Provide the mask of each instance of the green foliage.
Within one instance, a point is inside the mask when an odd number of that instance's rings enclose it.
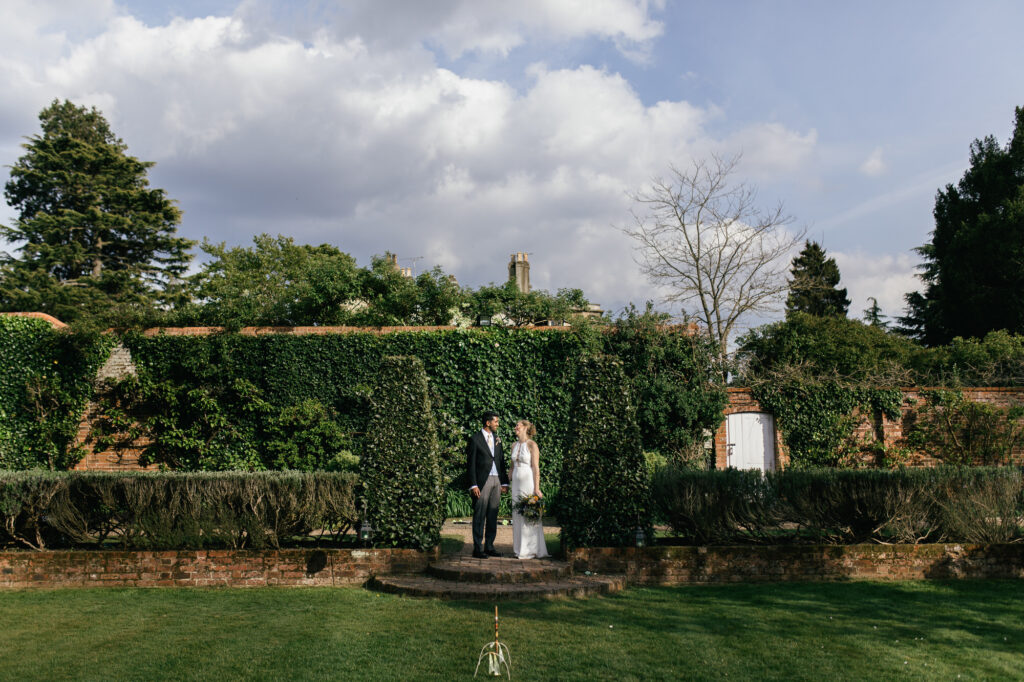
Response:
[[[606,349],[623,356],[634,388],[645,400],[645,446],[649,451],[699,439],[703,430],[717,427],[725,394],[719,383],[704,381],[706,343],[671,330],[643,329],[603,334],[584,324],[573,331],[490,329],[373,334],[361,333],[298,336],[221,334],[201,337],[128,333],[123,338],[138,367],[138,377],[125,380],[103,399],[98,435],[107,443],[126,446],[139,435],[152,439],[144,452],[144,460],[186,470],[275,469],[278,456],[266,444],[301,439],[298,431],[273,427],[282,414],[307,400],[319,404],[328,420],[335,422],[344,438],[325,430],[315,449],[317,461],[330,463],[336,446],[341,452],[364,453],[369,426],[369,397],[384,356],[413,354],[423,362],[437,428],[444,479],[450,484],[463,474],[465,441],[477,427],[481,409],[497,410],[509,431],[500,435],[512,442],[511,425],[523,417],[537,425],[547,479],[555,486],[570,434],[569,419],[577,361],[584,350]],[[115,444],[111,436],[119,431],[125,435]],[[660,416],[652,405],[672,412]],[[308,402],[306,412],[321,409]]]
[[[951,183],[937,193],[934,210],[935,226],[930,242],[917,249],[924,261],[920,268],[926,291],[907,295],[908,315],[900,320],[907,331],[929,345],[949,343],[954,337],[979,338],[994,330],[1004,329],[1014,333],[1024,333],[1024,299],[1019,295],[1024,288],[1024,269],[1020,266],[1024,255],[1024,107],[1016,107],[1013,134],[1004,148],[992,136],[973,141],[970,151],[970,165],[955,188]]]
[[[631,378],[637,401],[637,417],[644,450],[660,452],[676,461],[687,459],[694,449],[701,447],[705,434],[719,427],[728,400],[717,358],[717,345],[706,336],[688,333],[683,327],[665,327],[658,323],[663,321],[648,304],[647,311],[640,313],[631,305],[616,322],[606,340],[606,351],[621,360],[626,376]]]
[[[64,547],[99,546],[112,542],[124,549],[168,549],[214,547],[249,548],[279,547],[317,530],[327,530],[337,541],[357,519],[355,501],[358,478],[352,473],[179,473],[27,472],[0,471],[0,545],[12,545],[40,550]]]
[[[440,529],[444,519],[445,500],[439,463],[439,446],[427,388],[427,377],[421,361],[415,357],[386,357],[381,364],[378,379],[372,397],[372,409],[368,427],[366,446],[360,469],[363,481],[367,515],[374,529],[374,542],[379,545],[423,549],[434,547],[440,542]]]
[[[626,380],[621,361],[609,356],[597,356],[583,360],[580,365],[571,414],[572,443],[562,465],[560,491],[562,499],[559,517],[565,546],[622,546],[632,544],[636,527],[650,529],[651,509],[648,497],[647,470],[635,416],[636,410],[631,386]]]
[[[911,446],[948,464],[970,465],[975,464],[991,465],[1010,464],[1013,449],[1024,440],[1024,406],[1002,407],[967,400],[959,390],[935,390],[923,393],[924,402],[916,410],[916,414],[906,420],[905,437]]]
[[[652,499],[658,516],[678,535],[692,539],[699,544],[722,544],[744,540],[749,541],[761,536],[777,520],[767,484],[760,471],[742,471],[730,468],[722,471],[710,471],[671,465],[657,469],[652,476]]]
[[[752,394],[764,409],[774,414],[776,422],[783,434],[793,467],[820,466],[833,466],[839,463],[845,454],[842,446],[847,442],[860,419],[853,411],[858,410],[869,418],[880,413],[897,420],[901,415],[902,393],[899,389],[882,389],[830,380],[820,380],[805,377],[789,379],[785,382],[763,382],[752,387]]]
[[[318,246],[296,245],[290,237],[262,234],[253,238],[253,247],[227,248],[224,243],[212,244],[204,240],[201,249],[212,257],[192,279],[193,290],[200,303],[177,313],[182,320],[192,316],[199,323],[231,327],[254,326],[294,326],[320,324],[345,324],[352,314],[343,306],[358,295],[359,272],[354,258],[327,243]]]
[[[93,379],[98,368],[109,354],[113,340],[108,336],[59,332],[40,319],[0,315],[0,469],[66,469],[82,457],[81,449],[74,444],[78,426],[87,402],[93,396]]]
[[[834,377],[893,385],[912,383],[908,375],[917,355],[925,351],[908,339],[886,332],[880,328],[842,317],[822,317],[796,312],[783,321],[758,327],[739,339],[738,357],[744,381],[753,381],[760,377],[782,374],[795,367],[807,374],[823,378]]]
[[[588,303],[580,289],[560,289],[554,296],[543,290],[533,290],[528,293],[521,292],[512,280],[501,286],[493,285],[482,287],[470,295],[469,305],[470,315],[475,320],[484,317],[496,318],[496,323],[507,324],[517,327],[544,323],[548,321],[563,322],[571,319],[575,311],[585,309]]]
[[[845,317],[850,303],[846,295],[846,289],[837,289],[840,278],[839,270],[834,258],[826,258],[824,249],[817,243],[807,240],[803,249],[793,260],[791,269],[792,279],[789,284],[789,292],[786,302],[786,315],[798,312],[820,317]]]
[[[14,225],[0,228],[0,238],[19,244],[20,258],[8,258],[0,263],[0,309],[11,311],[42,311],[69,322],[85,317],[112,322],[135,316],[159,302],[170,303],[180,294],[176,281],[187,268],[192,241],[174,236],[181,213],[162,190],[149,188],[146,174],[153,165],[126,154],[126,144],[115,136],[99,111],[56,100],[39,114],[43,134],[30,137],[24,146],[26,153],[12,166],[10,179],[5,186],[5,198],[19,214]]]
[[[943,467],[932,469],[867,470],[793,469],[769,473],[728,470],[703,471],[671,466],[659,470],[654,477],[652,495],[659,514],[680,537],[701,544],[814,542],[832,544],[872,542],[963,542],[1000,543],[1024,540],[1024,475],[1020,467]]]

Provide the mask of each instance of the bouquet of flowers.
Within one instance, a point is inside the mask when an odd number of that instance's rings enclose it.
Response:
[[[545,511],[545,503],[544,499],[536,495],[524,495],[514,504],[514,509],[523,516],[525,520],[532,522],[536,522],[540,521]]]

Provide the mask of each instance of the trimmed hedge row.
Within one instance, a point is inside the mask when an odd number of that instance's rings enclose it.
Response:
[[[66,469],[81,459],[82,451],[73,444],[84,407],[93,394],[93,381],[97,370],[109,355],[114,339],[97,335],[77,334],[54,330],[45,320],[16,316],[0,315],[0,469],[27,469],[31,468]]]
[[[298,336],[280,335],[145,336],[134,332],[123,337],[139,369],[139,377],[122,382],[104,403],[102,429],[109,435],[138,423],[125,442],[140,434],[153,439],[143,458],[177,469],[204,470],[298,468],[304,470],[344,470],[352,457],[364,454],[370,432],[371,395],[386,356],[415,356],[422,361],[437,431],[442,472],[446,484],[461,488],[465,440],[478,426],[479,412],[489,408],[501,414],[507,441],[517,419],[527,418],[537,426],[546,479],[557,485],[561,462],[570,442],[570,412],[579,360],[596,349],[622,358],[630,386],[645,408],[640,416],[643,445],[648,450],[670,451],[700,439],[703,430],[717,427],[727,396],[715,373],[708,341],[673,330],[661,330],[639,315],[603,334],[586,327],[573,331],[479,330],[417,331],[386,334],[360,333]],[[312,433],[309,424],[322,425]]]
[[[112,473],[90,472],[0,471],[0,545],[36,549],[71,547],[114,547],[126,549],[167,549],[217,547],[236,548],[263,548],[294,544],[297,538],[321,529],[337,541],[357,520],[356,496],[359,478],[349,473]]]
[[[657,515],[680,537],[701,544],[806,542],[840,544],[879,542],[913,543],[934,542],[1006,543],[1024,540],[1024,469],[1017,467],[942,467],[931,469],[872,470],[794,469],[762,475],[759,471],[711,471],[666,467],[656,471],[651,480]]]

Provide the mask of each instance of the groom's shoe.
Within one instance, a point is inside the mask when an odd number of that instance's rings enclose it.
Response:
[[[474,558],[482,559],[486,559],[488,558],[488,554],[484,552],[474,550],[472,554],[473,559]]]
[[[488,549],[490,550],[485,550],[485,552],[486,556],[493,557],[501,557],[502,555],[501,553],[493,549]]]

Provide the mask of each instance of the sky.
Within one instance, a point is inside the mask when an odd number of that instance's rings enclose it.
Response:
[[[915,248],[929,241],[935,193],[966,171],[971,140],[993,134],[1002,144],[1011,133],[1014,107],[1024,105],[1024,2],[926,0],[842,3],[767,1],[694,2],[665,0],[364,0],[304,2],[279,0],[4,0],[0,7],[0,163],[6,172],[22,153],[25,138],[39,132],[38,112],[56,98],[99,108],[133,156],[156,163],[148,177],[184,210],[179,235],[246,246],[257,233],[284,234],[301,243],[336,245],[367,266],[372,256],[389,251],[417,272],[438,265],[470,288],[505,280],[510,253],[528,252],[534,288],[577,287],[611,313],[664,295],[639,272],[633,242],[619,229],[629,224],[633,195],[670,171],[713,156],[742,155],[733,180],[757,187],[759,205],[769,209],[781,201],[794,223],[836,259],[856,317],[874,296],[888,316],[902,314],[904,293],[919,288]],[[16,212],[3,204],[0,219],[10,224]]]

